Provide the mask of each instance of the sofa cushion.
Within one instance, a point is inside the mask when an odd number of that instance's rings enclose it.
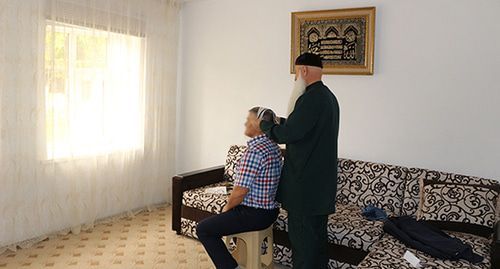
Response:
[[[474,252],[478,254],[484,258],[483,262],[476,265],[464,260],[454,261],[434,258],[420,251],[406,247],[406,246],[395,238],[388,234],[385,234],[380,241],[375,244],[372,250],[362,262],[357,267],[357,269],[414,269],[407,261],[402,258],[407,249],[408,250],[415,254],[421,261],[421,264],[426,265],[422,268],[440,268],[444,269],[449,268],[489,269],[490,267],[490,254],[489,240],[483,237],[464,233],[454,232],[447,232],[452,236],[460,239],[471,246]]]
[[[191,190],[185,191],[183,193],[182,201],[182,205],[217,214],[221,212],[224,206],[226,205],[229,194],[221,194],[207,193],[206,189],[214,187],[227,186],[230,188],[232,184],[226,181],[225,181]]]
[[[365,207],[371,204],[372,205],[385,209],[389,215],[399,215],[401,208],[403,199],[404,185],[407,175],[407,168],[390,165],[345,159],[339,159],[338,176],[337,204],[354,204],[360,207]]]
[[[247,148],[247,146],[241,145],[232,145],[229,150],[227,154],[224,172],[224,179],[227,181],[231,181],[231,182],[235,180],[236,173],[235,172],[236,166],[238,162],[243,155]]]
[[[214,184],[208,185],[203,187],[190,190],[183,192],[182,205],[213,213],[218,214],[220,213],[227,202],[227,199],[231,190],[232,183],[225,181]],[[186,218],[181,218],[181,234],[185,235],[190,237],[197,238],[196,233],[196,228],[197,222]],[[213,187],[220,187],[225,185],[228,189],[228,194],[221,194],[207,193],[206,190]]]
[[[196,227],[198,223],[198,222],[189,219],[183,218],[181,218],[181,234],[192,238],[198,239],[196,232]]]
[[[487,230],[481,234],[488,236],[495,223],[496,206],[500,187],[496,186],[478,185],[469,185],[443,182],[432,180],[422,180],[420,196],[421,198],[418,214],[418,219],[432,221],[440,223],[440,227],[453,225],[459,231],[472,231],[477,230],[476,234],[480,235],[480,230]],[[487,229],[482,228],[476,226],[483,226]]]
[[[402,206],[401,215],[409,215],[416,216],[417,210],[420,200],[419,195],[420,189],[419,184],[419,180],[433,180],[451,183],[494,186],[500,184],[496,180],[480,178],[481,177],[466,176],[458,174],[448,173],[425,169],[417,168],[409,168],[407,178],[405,183],[403,203]],[[497,212],[497,218],[500,212]],[[500,211],[500,209],[496,211]]]
[[[327,229],[328,233],[328,239],[329,243],[345,246],[366,251],[369,251],[373,244],[383,236],[383,221],[371,221],[364,219],[361,213],[361,209],[355,205],[338,205],[335,213],[329,216]],[[274,228],[278,230],[283,230],[288,232],[288,228],[287,221],[288,219],[286,210],[281,209],[277,220],[274,225]]]
[[[374,243],[378,241],[383,235],[383,221],[369,221],[362,216],[360,207],[353,205],[348,205],[346,206],[339,206],[339,210],[335,213],[329,216],[328,227],[328,233],[329,241],[332,243],[366,251],[370,250]]]

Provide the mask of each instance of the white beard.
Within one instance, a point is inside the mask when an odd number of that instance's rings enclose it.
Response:
[[[295,107],[295,104],[297,100],[305,91],[306,87],[306,83],[303,78],[299,75],[298,79],[295,81],[293,90],[290,97],[288,107],[287,116],[289,116],[293,111]]]

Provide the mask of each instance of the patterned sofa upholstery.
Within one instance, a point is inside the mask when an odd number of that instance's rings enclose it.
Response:
[[[372,251],[368,255],[357,267],[359,269],[374,269],[378,268],[391,269],[414,269],[411,265],[403,260],[403,255],[408,248],[403,244],[387,233],[374,247]],[[410,250],[421,260],[421,264],[426,268],[476,268],[487,269],[491,268],[491,264],[490,259],[487,259],[481,263],[475,265],[463,260],[455,261],[436,259],[420,251],[414,250]],[[448,232],[452,236],[461,239],[462,241],[471,245],[475,252],[476,253],[484,257],[490,257],[490,239],[465,233],[453,232]]]
[[[384,234],[382,221],[367,221],[361,214],[361,208],[371,204],[385,209],[389,215],[399,215],[403,201],[404,185],[407,175],[408,169],[402,167],[369,162],[350,160],[341,158],[338,162],[338,187],[336,199],[336,212],[329,216],[328,229],[329,253],[330,259],[329,264],[330,268],[354,268],[371,250],[374,244],[380,240]],[[286,221],[286,211],[282,210],[275,225],[275,236],[278,236],[275,252],[275,260],[284,265],[291,266],[291,254],[290,245],[283,231],[287,232]]]
[[[445,173],[423,169],[405,167],[347,159],[338,159],[338,184],[336,212],[329,216],[328,226],[329,258],[329,268],[406,268],[401,256],[407,248],[394,238],[383,232],[383,221],[367,221],[361,214],[361,208],[371,204],[385,209],[390,216],[416,215],[419,203],[419,179],[428,179],[467,184],[483,184],[498,185],[497,181]],[[217,186],[226,186],[230,192],[234,178],[234,167],[246,148],[246,146],[230,146],[225,165],[175,176],[173,180],[173,203],[172,228],[179,234],[196,238],[196,226],[198,222],[209,216],[220,213],[226,202],[228,195],[207,193],[204,189]],[[451,235],[470,243],[478,254],[487,256],[481,265],[471,265],[461,261],[455,262],[438,260],[415,251],[424,258],[425,263],[430,266],[425,268],[490,268],[491,261],[489,253],[499,249],[490,247],[493,239],[455,232]],[[290,243],[288,239],[287,212],[281,208],[280,214],[274,226],[274,261],[291,267],[291,256]]]
[[[376,243],[367,257],[358,265],[357,269],[366,269],[411,268],[410,264],[404,261],[402,257],[406,250],[410,250],[420,258],[424,268],[468,268],[473,269],[500,268],[500,241],[498,241],[499,228],[498,225],[500,210],[500,200],[497,196],[496,213],[497,230],[485,237],[465,232],[453,231],[454,227],[440,227],[453,237],[455,237],[469,244],[475,252],[483,257],[484,261],[478,264],[473,264],[464,260],[454,261],[438,259],[432,257],[422,252],[407,247],[395,238],[388,234],[384,235],[381,240]],[[492,186],[499,187],[499,182],[494,180],[436,171],[432,170],[417,168],[409,168],[405,186],[403,204],[401,210],[401,215],[417,216],[417,212],[419,208],[420,192],[420,186],[419,182],[422,180],[432,180],[449,183],[453,183],[469,185]],[[454,218],[457,213],[455,210],[450,210],[444,220]],[[435,198],[435,204],[440,203],[439,198]]]

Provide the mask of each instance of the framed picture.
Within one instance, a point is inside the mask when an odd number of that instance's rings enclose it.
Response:
[[[297,12],[292,12],[291,69],[291,73],[295,73],[294,60],[301,54],[307,52],[315,53],[320,55],[323,61],[324,68],[322,73],[327,74],[371,75],[373,75],[374,57],[375,7],[367,7],[365,8],[357,8],[315,11]]]

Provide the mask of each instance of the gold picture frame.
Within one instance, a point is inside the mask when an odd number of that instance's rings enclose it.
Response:
[[[295,12],[291,14],[292,23],[291,40],[291,60],[290,70],[293,75],[295,71],[294,61],[299,55],[306,52],[310,52],[318,54],[322,57],[324,67],[322,72],[325,74],[362,75],[372,75],[374,71],[374,55],[375,19],[376,7],[364,7],[358,8]]]

